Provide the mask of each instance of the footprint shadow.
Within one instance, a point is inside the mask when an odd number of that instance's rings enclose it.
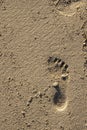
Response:
[[[65,97],[62,92],[59,86],[58,86],[54,88],[56,89],[56,91],[53,98],[53,102],[55,105],[64,103],[65,99]]]

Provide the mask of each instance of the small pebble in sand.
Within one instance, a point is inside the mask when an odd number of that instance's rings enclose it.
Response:
[[[43,95],[39,90],[38,94],[41,99]]]
[[[21,111],[21,113],[23,116],[24,118],[25,116],[25,111]]]
[[[45,87],[44,92],[47,92],[48,90],[48,88],[46,88]]]
[[[32,95],[28,100],[28,102],[30,102],[31,103],[33,99]]]
[[[85,41],[83,44],[83,48],[84,47],[87,45]]]
[[[30,127],[32,125],[29,123],[27,123],[27,127]]]
[[[33,99],[32,95],[28,100],[27,102],[27,106],[29,106]]]
[[[33,90],[32,93],[37,93],[37,90]]]
[[[36,95],[35,93],[34,98],[38,98],[39,97],[37,93]]]
[[[29,106],[31,104],[27,101],[26,105]]]

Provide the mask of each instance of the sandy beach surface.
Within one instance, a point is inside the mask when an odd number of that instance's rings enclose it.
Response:
[[[0,0],[0,130],[87,130],[87,0]]]

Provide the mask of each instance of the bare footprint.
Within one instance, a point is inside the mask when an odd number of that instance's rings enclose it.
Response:
[[[49,75],[51,79],[51,80],[53,83],[52,87],[54,87],[52,88],[56,90],[56,91],[53,97],[53,102],[56,107],[58,111],[62,111],[65,110],[66,106],[67,108],[68,101],[66,92],[69,80],[69,78],[68,65],[61,59],[57,57],[52,57],[54,56],[48,58],[48,65]]]
[[[73,3],[73,2],[77,2],[82,0],[51,0],[55,2],[53,3],[57,6],[58,5],[66,7],[67,6]]]
[[[76,12],[78,8],[83,8],[81,7],[86,6],[86,1],[84,0],[52,0],[53,4],[56,6],[59,11],[60,14],[66,16],[73,16]]]

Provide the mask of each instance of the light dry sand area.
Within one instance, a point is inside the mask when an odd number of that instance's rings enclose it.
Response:
[[[0,0],[0,130],[87,130],[87,0]]]

